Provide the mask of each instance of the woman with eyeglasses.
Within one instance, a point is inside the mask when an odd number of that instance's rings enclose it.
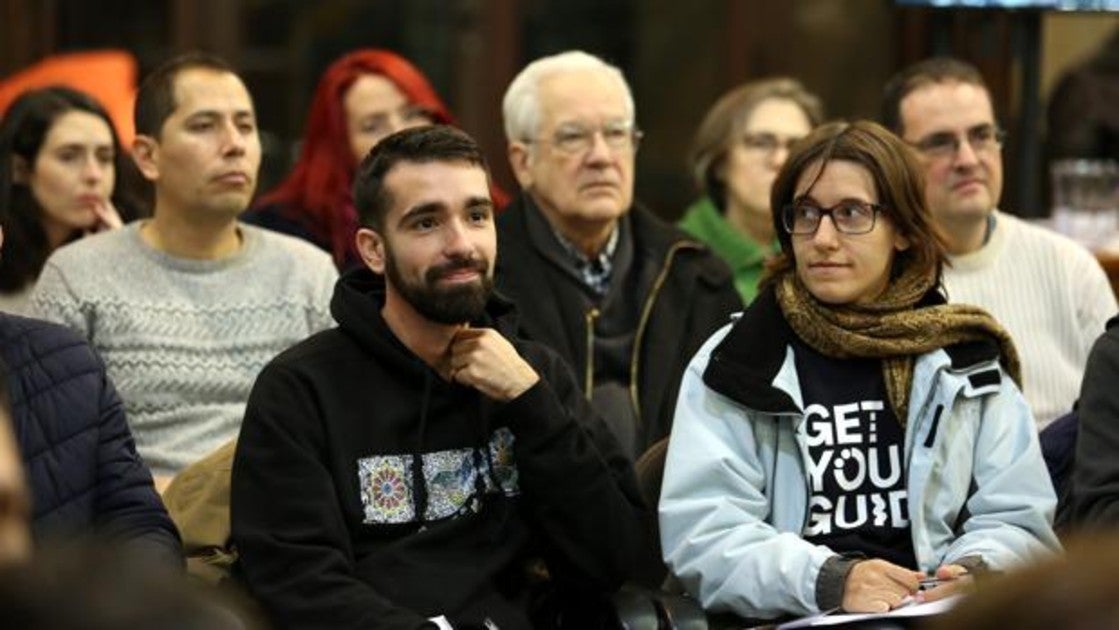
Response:
[[[1059,546],[1050,525],[1056,501],[1041,455],[1031,414],[1018,388],[1018,359],[1010,338],[994,319],[977,307],[946,303],[938,285],[945,252],[924,201],[920,167],[899,139],[873,122],[827,123],[796,145],[774,183],[771,215],[782,250],[767,269],[759,296],[736,322],[715,334],[694,357],[683,378],[668,452],[660,506],[661,539],[667,564],[706,608],[758,619],[839,609],[851,612],[884,612],[912,601],[930,601],[968,589],[975,574],[1006,569]]]
[[[139,179],[132,164],[122,150],[111,121],[105,109],[87,94],[66,87],[50,87],[25,92],[10,105],[0,125],[0,225],[3,229],[3,244],[0,256],[0,310],[21,315],[26,311],[28,298],[49,256],[55,249],[87,234],[120,226],[138,215],[135,196],[126,194],[125,172],[134,176],[129,185]]]
[[[683,229],[706,243],[733,268],[737,290],[747,304],[754,299],[765,259],[777,251],[769,204],[771,186],[793,143],[807,135],[824,118],[820,100],[792,78],[773,78],[743,84],[721,97],[707,113],[695,136],[690,161],[693,177],[703,196],[688,208],[679,224]]]
[[[244,221],[308,240],[331,254],[340,270],[361,264],[353,245],[358,222],[351,189],[356,166],[380,140],[394,132],[411,127],[435,124],[455,124],[453,116],[420,70],[404,58],[387,50],[361,49],[349,53],[333,62],[324,73],[313,96],[299,157],[290,175],[273,190],[263,195],[254,209],[242,216]],[[501,207],[508,198],[494,187],[495,204]]]

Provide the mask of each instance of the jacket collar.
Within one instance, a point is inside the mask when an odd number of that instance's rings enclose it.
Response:
[[[769,286],[760,293],[738,319],[727,335],[712,352],[710,360],[703,376],[704,383],[713,390],[751,409],[772,413],[800,413],[800,406],[786,390],[775,386],[774,381],[785,362],[789,347],[794,339],[794,334],[780,310],[773,287]]]

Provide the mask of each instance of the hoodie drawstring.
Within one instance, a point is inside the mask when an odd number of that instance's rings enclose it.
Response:
[[[488,408],[491,404],[491,401],[483,396],[480,401],[478,416],[476,422],[476,432],[481,442],[481,449],[484,454],[485,464],[484,468],[492,484],[497,492],[504,492],[502,485],[496,473],[496,469],[494,465],[489,436],[485,435],[485,418],[489,417]],[[481,463],[476,456],[476,470],[482,470]],[[484,480],[476,477],[476,487],[480,482],[484,489]]]
[[[428,417],[433,377],[431,370],[425,370],[424,391],[421,403],[421,409],[416,444],[412,454],[412,481],[415,513],[417,521],[422,528],[426,523],[426,512],[428,496],[423,467],[423,447]]]

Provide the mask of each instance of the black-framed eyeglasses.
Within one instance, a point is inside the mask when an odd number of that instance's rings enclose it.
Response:
[[[882,205],[856,200],[846,200],[826,208],[805,199],[784,206],[782,210],[782,220],[785,230],[791,235],[814,235],[825,216],[831,217],[833,224],[838,232],[850,235],[864,234],[873,230],[879,213],[886,207]]]
[[[952,132],[938,132],[929,135],[916,142],[910,144],[923,154],[929,157],[940,158],[950,158],[956,156],[962,144],[961,136]],[[988,153],[998,149],[1003,145],[1007,137],[1007,132],[994,124],[982,124],[968,129],[965,134],[967,142],[975,153]]]
[[[770,132],[751,132],[743,135],[741,141],[746,148],[760,152],[768,156],[772,156],[780,148],[784,148],[786,152],[789,152],[793,146],[804,137],[802,136],[791,137],[791,136],[782,137]]]
[[[605,124],[597,128],[574,124],[561,125],[554,133],[552,138],[527,138],[522,141],[526,143],[549,143],[560,152],[574,155],[589,152],[593,146],[595,134],[601,134],[604,142],[612,150],[636,150],[644,134],[632,121],[618,121]]]

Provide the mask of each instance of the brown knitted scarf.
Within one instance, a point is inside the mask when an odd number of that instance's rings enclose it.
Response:
[[[992,339],[999,345],[1003,367],[1020,386],[1019,359],[1010,336],[992,316],[978,307],[960,304],[916,305],[935,284],[935,273],[921,274],[911,267],[890,283],[884,294],[872,304],[835,306],[823,304],[814,298],[792,270],[775,279],[776,296],[787,322],[802,341],[823,355],[835,358],[883,358],[883,369],[889,400],[901,424],[906,424],[915,356],[961,342]]]

